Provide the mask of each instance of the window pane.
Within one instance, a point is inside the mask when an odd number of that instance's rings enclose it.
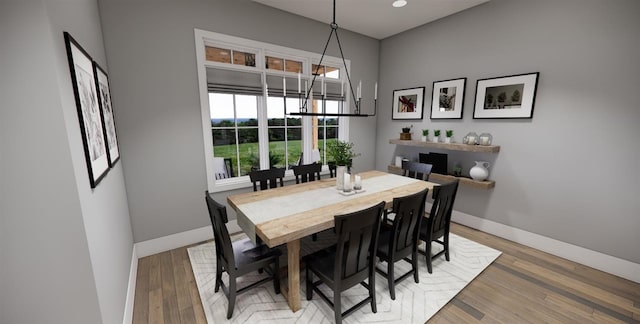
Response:
[[[213,146],[214,156],[214,171],[216,179],[222,179],[237,176],[237,147],[235,139],[235,129],[212,129]],[[229,165],[224,165],[226,164],[229,159],[230,161]],[[232,173],[230,175],[226,172]]]
[[[237,51],[233,51],[233,64],[239,65],[250,66],[255,67],[255,54]]]
[[[287,59],[285,62],[285,69],[287,72],[302,73],[302,62]]]
[[[327,66],[325,66],[325,76],[326,78],[339,79],[340,77],[340,69],[338,68]]]
[[[247,121],[251,119],[257,120],[257,96],[247,95],[235,95],[236,101],[236,112],[239,126],[240,122]]]
[[[206,60],[211,61],[225,63],[231,63],[231,52],[229,49],[225,49],[216,47],[207,46],[205,47],[206,55]]]
[[[266,63],[265,61],[266,66],[264,66],[268,69],[283,71],[284,69],[284,60],[281,58],[266,56]]]
[[[260,169],[258,138],[258,128],[253,127],[251,128],[242,128],[238,129],[240,143],[239,147],[240,165],[240,175],[247,175],[252,170],[256,170]]]
[[[312,64],[312,69],[311,71],[312,75],[318,74],[316,75],[320,76],[323,76],[324,74],[324,66],[320,66],[316,64]]]
[[[219,126],[218,127],[230,126],[234,126],[234,116],[233,95],[231,94],[209,93],[210,111],[211,127]]]
[[[302,142],[301,138],[302,130],[301,128],[287,128],[287,137],[288,165],[297,165],[298,162],[301,156],[302,150]]]
[[[278,127],[276,128],[269,128],[268,132],[269,134],[269,166],[273,168],[274,167],[280,168],[286,166],[286,162],[285,141],[285,129],[282,127]]]

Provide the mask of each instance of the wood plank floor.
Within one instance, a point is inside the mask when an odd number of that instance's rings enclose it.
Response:
[[[474,323],[478,322],[505,323],[640,323],[640,284],[629,281],[504,239],[457,224],[452,224],[452,232],[503,252],[501,256],[435,315],[427,322],[432,323]],[[207,323],[204,314],[186,249],[182,247],[177,249],[139,259],[133,318],[133,323]]]

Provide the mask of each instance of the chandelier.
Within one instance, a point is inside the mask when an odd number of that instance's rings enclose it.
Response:
[[[354,90],[344,56],[341,44],[338,35],[338,26],[336,23],[336,0],[333,0],[333,19],[330,25],[331,30],[320,59],[313,74],[310,87],[307,89],[307,82],[305,79],[305,91],[301,93],[301,77],[298,73],[298,92],[299,112],[287,112],[287,103],[286,82],[283,78],[284,115],[299,116],[329,116],[362,117],[375,116],[377,111],[377,83],[375,83],[373,105],[373,113],[369,114],[362,111],[362,100],[361,96],[362,90],[361,80],[358,87]],[[320,71],[324,57],[331,40],[334,35],[339,49],[347,81],[347,90],[346,94],[342,83],[339,99],[338,113],[326,111],[327,92],[324,75],[321,82],[320,94],[322,105],[321,112],[309,111],[309,102],[314,100],[313,96],[313,88]],[[354,107],[353,112],[344,110],[345,104],[350,91]]]

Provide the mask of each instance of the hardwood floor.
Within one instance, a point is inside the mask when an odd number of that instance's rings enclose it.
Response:
[[[457,224],[452,224],[452,232],[503,252],[501,256],[436,314],[430,319],[428,323],[469,323],[484,322],[515,323],[640,323],[640,284],[617,277],[507,240]],[[207,323],[205,318],[186,248],[177,249],[139,259],[133,318],[133,323]]]

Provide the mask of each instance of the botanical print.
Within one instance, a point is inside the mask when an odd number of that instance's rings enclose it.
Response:
[[[487,87],[486,90],[484,105],[484,109],[517,109],[521,108],[522,100],[522,95],[524,87],[524,82],[519,84],[505,85],[503,86]]]
[[[448,111],[452,111],[455,109],[456,87],[446,87],[440,89],[439,98],[439,109],[441,112]]]
[[[417,101],[417,95],[409,95],[407,96],[400,96],[399,101],[399,112],[414,112],[415,110],[415,104]]]
[[[76,76],[78,83],[78,89],[80,98],[84,124],[85,133],[88,140],[88,145],[90,160],[94,161],[101,157],[106,153],[102,127],[98,103],[96,102],[95,85],[91,74],[78,64],[75,65]]]
[[[107,83],[101,81],[99,82],[100,92],[100,99],[102,103],[104,111],[104,119],[106,131],[107,141],[108,146],[110,151],[117,146],[116,138],[115,125],[114,121],[109,88]]]

